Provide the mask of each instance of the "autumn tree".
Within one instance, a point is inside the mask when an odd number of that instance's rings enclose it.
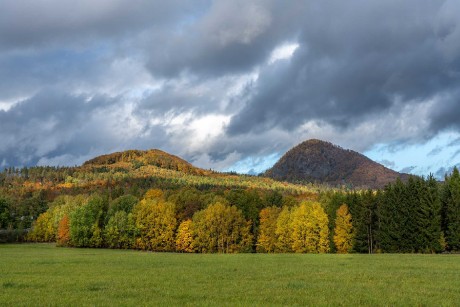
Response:
[[[193,217],[193,223],[194,245],[199,252],[212,253],[225,253],[246,252],[251,250],[252,242],[252,236],[250,232],[250,223],[245,220],[241,211],[234,206],[230,206],[219,203],[215,203],[207,208],[196,213]]]
[[[37,220],[32,224],[32,229],[28,235],[28,239],[32,241],[41,242],[51,242],[55,241],[55,232],[53,226],[53,217],[50,211],[47,211],[38,216]]]
[[[277,220],[280,213],[281,209],[277,207],[269,207],[261,210],[259,214],[260,223],[259,228],[259,234],[257,242],[257,252],[261,252],[272,253],[276,251],[277,243],[276,231],[277,229]]]
[[[329,238],[328,217],[321,205],[316,202],[309,203],[303,202],[300,206],[294,209],[292,213],[291,227],[292,233],[292,250],[297,253],[325,253],[329,252]]]
[[[292,251],[292,240],[291,231],[292,233],[291,224],[291,211],[288,206],[284,206],[280,212],[277,219],[276,224],[276,228],[275,232],[276,238],[276,252],[287,253]]]
[[[65,246],[69,245],[71,237],[70,236],[70,221],[68,216],[64,214],[64,216],[59,223],[58,229],[57,240],[57,245],[60,246]]]
[[[338,254],[339,253],[349,253],[352,249],[353,246],[354,232],[352,221],[352,217],[350,213],[346,204],[344,204],[339,207],[336,214],[334,234],[334,243]]]
[[[175,207],[174,203],[166,202],[162,197],[163,194],[158,192],[158,190],[154,190],[146,193],[146,197],[135,206],[133,213],[138,234],[136,241],[136,246],[141,249],[145,250],[160,251],[174,251],[175,247],[175,233],[177,221],[175,215]]]
[[[189,219],[184,221],[179,225],[176,236],[176,251],[189,253],[194,252],[193,243],[192,224],[192,220]]]

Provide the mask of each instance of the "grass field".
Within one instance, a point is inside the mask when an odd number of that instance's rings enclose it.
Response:
[[[98,249],[57,248],[50,244],[0,244],[0,305],[74,305],[96,305],[100,306],[127,305],[222,305],[237,306],[260,305],[347,305],[405,305],[458,306],[460,302],[460,255],[377,255],[251,254],[225,255],[209,254],[180,254]]]

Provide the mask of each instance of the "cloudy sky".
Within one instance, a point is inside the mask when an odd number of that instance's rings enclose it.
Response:
[[[459,0],[375,0],[287,1],[263,0],[184,1],[130,0],[0,0],[0,166],[51,165],[77,165],[96,155],[128,149],[158,148],[182,157],[200,167],[243,172],[259,172],[269,167],[289,148],[307,139],[318,138],[361,152],[395,170],[423,174],[434,173],[441,177],[452,167],[460,164],[460,12]]]

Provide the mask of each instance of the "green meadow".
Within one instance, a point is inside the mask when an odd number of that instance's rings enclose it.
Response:
[[[0,248],[0,306],[73,305],[122,306],[137,305],[216,305],[220,306],[281,305],[315,306],[322,305],[353,306],[359,305],[454,306],[460,304],[460,255],[383,254],[379,255],[297,254],[197,254],[157,253],[125,250],[60,248],[50,244],[2,244]]]

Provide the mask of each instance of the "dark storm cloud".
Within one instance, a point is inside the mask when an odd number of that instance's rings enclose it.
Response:
[[[296,40],[303,12],[307,7],[304,1],[293,0],[288,2],[271,0],[265,1],[251,1],[238,0],[234,1],[214,1],[196,22],[189,25],[185,25],[180,31],[159,33],[158,36],[154,36],[147,48],[149,57],[148,66],[153,74],[170,77],[175,76],[185,71],[205,77],[219,76],[223,74],[246,72],[265,61],[275,47],[281,43]]]
[[[174,25],[181,16],[192,13],[201,2],[182,1],[176,0],[161,1],[139,0],[100,0],[96,1],[88,0],[75,1],[65,0],[27,0],[23,1],[9,0],[2,0],[0,7],[0,49],[30,48],[45,47],[50,45],[66,43],[79,44],[93,41],[99,38],[110,38],[119,39],[123,35],[132,35],[152,26],[160,27]]]
[[[61,154],[86,154],[94,144],[104,144],[103,140],[109,136],[103,134],[103,130],[95,128],[87,131],[88,124],[92,122],[94,113],[108,108],[115,100],[105,97],[90,97],[70,95],[52,91],[44,91],[31,98],[17,104],[7,111],[0,111],[0,137],[2,144],[0,151],[0,160],[4,160],[6,165],[34,165],[43,157],[48,157]],[[73,141],[74,137],[81,138],[78,142]],[[101,119],[98,124],[103,124]]]
[[[432,99],[441,99],[435,104],[443,113],[453,111],[453,105],[458,104],[460,81],[460,47],[457,53],[452,52],[455,45],[451,43],[447,53],[446,40],[460,24],[457,20],[446,24],[442,22],[444,6],[449,2],[437,1],[370,1],[360,2],[328,1],[312,1],[306,14],[299,39],[299,47],[291,60],[264,68],[250,95],[249,102],[241,112],[234,116],[228,128],[228,133],[234,135],[263,130],[278,126],[291,130],[309,120],[322,120],[339,127],[348,127],[366,120],[369,116],[386,112],[395,105],[417,104]],[[432,128],[436,129],[440,122],[445,120],[444,115],[433,119]],[[453,4],[451,8],[460,13],[460,4]],[[440,95],[449,95],[449,100],[444,101]],[[450,113],[452,123],[456,116]]]
[[[111,64],[110,52],[104,48],[96,48],[89,50],[54,50],[32,53],[12,53],[0,56],[0,95],[0,99],[8,99],[11,97],[33,94],[41,90],[45,87],[52,87],[57,88],[61,91],[67,90],[72,91],[79,88],[99,86],[103,85],[103,80],[107,79],[107,71]]]

